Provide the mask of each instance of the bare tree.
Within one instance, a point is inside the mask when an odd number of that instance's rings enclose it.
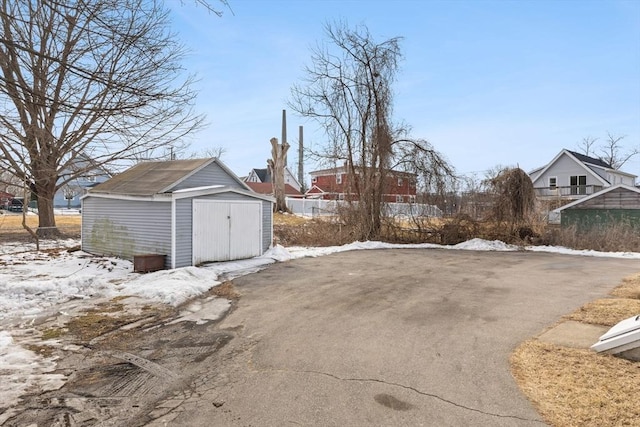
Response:
[[[587,136],[582,139],[578,144],[578,148],[582,154],[586,155],[587,156],[591,156],[593,153],[595,144],[598,140],[598,138],[594,138],[590,136]]]
[[[391,170],[394,166],[404,170],[419,172],[433,183],[435,175],[452,171],[451,167],[426,141],[407,138],[407,129],[394,123],[392,119],[393,95],[392,86],[395,81],[401,54],[399,37],[379,42],[374,41],[367,28],[362,26],[350,31],[344,24],[327,24],[324,29],[329,43],[317,46],[312,52],[311,64],[306,70],[305,85],[295,85],[292,89],[292,98],[288,106],[303,116],[315,119],[323,126],[329,141],[316,155],[327,163],[346,167],[350,191],[356,200],[353,204],[360,229],[360,239],[369,239],[379,237],[385,190]]]
[[[503,168],[498,174],[488,180],[489,187],[495,196],[493,207],[493,219],[499,223],[504,223],[511,227],[511,233],[518,228],[528,224],[534,211],[536,198],[533,184],[528,174],[520,168]]]
[[[226,153],[225,147],[218,146],[214,146],[189,153],[185,158],[203,158],[214,157],[220,160]]]
[[[626,135],[617,135],[607,132],[607,138],[601,143],[596,146],[598,138],[586,137],[578,144],[578,148],[581,153],[589,156],[596,157],[608,164],[614,169],[619,169],[631,159],[640,153],[640,146],[625,150],[623,146],[622,142]]]
[[[181,138],[202,125],[202,118],[191,111],[195,95],[190,85],[193,78],[185,75],[180,64],[185,50],[169,31],[168,12],[158,0],[124,0],[116,2],[110,0],[76,1],[39,0],[25,1],[1,0],[0,23],[2,29],[0,41],[0,170],[5,170],[32,186],[37,196],[39,216],[39,234],[57,233],[53,211],[53,198],[57,190],[93,168],[109,164],[112,169],[136,159],[161,157],[167,144],[180,145]],[[76,167],[79,156],[93,159],[84,167]]]
[[[601,159],[613,167],[613,169],[619,169],[629,160],[640,153],[640,147],[636,147],[628,151],[624,151],[621,142],[626,136],[624,135],[615,135],[607,131],[607,138],[600,147]]]

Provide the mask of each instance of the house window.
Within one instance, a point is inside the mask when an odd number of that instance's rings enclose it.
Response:
[[[400,176],[397,180],[397,186],[400,187],[403,185],[403,180]]]
[[[586,195],[586,175],[580,175],[578,176],[570,176],[570,186],[572,195]]]
[[[403,196],[401,195],[396,195],[396,203],[402,203],[403,201]]]
[[[312,177],[312,178],[311,182],[313,183],[317,183],[317,177]]]
[[[410,195],[409,198],[409,203],[415,203],[416,201],[416,196],[414,195]]]
[[[342,193],[341,192],[338,196],[338,200],[344,200],[344,194]]]
[[[342,174],[336,174],[336,183],[338,184],[342,184]]]
[[[549,177],[549,188],[551,189],[555,189],[557,186],[557,177]]]

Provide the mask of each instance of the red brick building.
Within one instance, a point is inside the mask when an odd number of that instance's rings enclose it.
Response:
[[[268,183],[256,182],[244,182],[256,193],[272,195],[274,194],[273,183],[269,182]],[[289,184],[285,184],[285,197],[293,197],[300,198],[302,197],[302,193]]]
[[[319,198],[327,200],[357,200],[346,165],[340,167],[327,169],[311,172],[311,188],[304,194],[308,198]],[[390,203],[414,203],[416,196],[416,175],[411,173],[396,171],[389,171],[384,189],[383,200]]]

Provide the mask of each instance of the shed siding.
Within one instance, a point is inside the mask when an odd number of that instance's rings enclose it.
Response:
[[[183,267],[192,265],[192,198],[180,199],[176,201],[176,260],[175,267]]]
[[[172,191],[191,188],[213,185],[222,185],[234,188],[245,188],[218,165],[215,163],[211,163],[211,164],[186,179],[171,189]]]
[[[585,201],[571,208],[573,210],[590,209],[640,209],[640,193],[627,190],[623,188],[618,188],[609,191],[603,194]]]
[[[171,242],[171,207],[169,202],[155,202],[108,199],[93,197],[83,198],[82,215],[82,249],[87,252],[100,255],[116,256],[124,259],[133,260],[133,255],[148,254],[166,254],[166,268],[171,266],[170,252]]]
[[[262,244],[263,252],[271,248],[273,240],[273,203],[266,201],[262,201]]]
[[[640,230],[640,209],[575,209],[571,208],[563,211],[561,215],[561,225],[564,227],[575,226],[580,230],[585,231],[594,228],[598,228],[619,225],[630,226]]]

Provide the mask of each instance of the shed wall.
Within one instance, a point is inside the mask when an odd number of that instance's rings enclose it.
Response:
[[[628,190],[624,188],[617,188],[583,202],[570,209],[640,209],[640,193]]]
[[[640,230],[640,209],[588,209],[582,208],[577,210],[577,207],[563,210],[561,214],[561,225],[564,227],[575,226],[582,231],[594,228],[599,228],[619,225],[630,226]]]
[[[161,254],[166,255],[166,268],[171,266],[171,202],[134,201],[102,198],[89,196],[83,199],[82,214],[82,249],[87,252],[99,255],[116,256],[124,259],[133,260],[133,255],[150,254]]]

